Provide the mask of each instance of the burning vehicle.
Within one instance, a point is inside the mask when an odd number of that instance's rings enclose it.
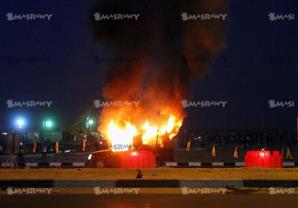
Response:
[[[99,168],[152,168],[156,166],[156,158],[153,152],[147,149],[142,149],[144,150],[133,150],[120,152],[116,152],[109,150],[102,150],[91,153],[88,158],[89,162],[89,166]]]
[[[88,156],[89,166],[100,168],[107,167],[132,168],[152,168],[162,164],[166,161],[171,161],[173,158],[173,148],[171,140],[178,132],[183,122],[178,122],[174,117],[170,117],[164,125],[159,127],[150,126],[147,120],[142,127],[139,129],[131,124],[127,123],[125,127],[121,128],[113,123],[113,120],[108,126],[107,133],[107,137],[111,145],[108,149],[96,151],[92,153]]]
[[[146,146],[133,150],[121,151],[112,151],[112,149],[101,150],[93,152],[88,156],[88,163],[87,163],[89,167],[104,168],[153,168],[157,166],[162,166],[167,161],[171,161],[173,158],[173,148],[160,148],[156,150],[151,149]]]

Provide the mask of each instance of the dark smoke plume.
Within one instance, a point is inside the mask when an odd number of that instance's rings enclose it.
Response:
[[[91,13],[91,19],[93,30],[93,37],[95,41],[104,44],[108,52],[113,54],[116,57],[127,59],[128,60],[120,63],[110,63],[108,66],[108,72],[103,94],[106,100],[140,100],[145,107],[150,106],[157,112],[160,105],[169,106],[181,104],[181,100],[190,96],[189,89],[190,81],[204,75],[210,65],[210,61],[201,61],[214,59],[225,46],[226,28],[229,20],[224,21],[216,19],[207,20],[183,21],[181,13],[196,14],[210,14],[227,13],[228,2],[225,0],[198,0],[194,1],[186,0],[160,0],[144,1],[140,0],[132,1],[124,1],[102,0],[97,3]],[[107,20],[95,21],[94,13],[105,14],[139,14],[138,20]],[[145,113],[140,109],[141,113]]]

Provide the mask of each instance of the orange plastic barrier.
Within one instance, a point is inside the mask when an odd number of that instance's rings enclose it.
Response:
[[[154,154],[153,151],[147,150],[137,150],[133,151],[128,151],[116,153],[118,154],[118,167],[121,168],[154,168],[156,165],[156,159]]]
[[[279,152],[280,151],[273,151],[263,150],[257,151],[253,150],[249,150],[248,152],[247,150],[245,157],[244,156],[245,163],[245,167],[252,168],[258,167],[271,168],[282,168],[283,166],[283,159]]]

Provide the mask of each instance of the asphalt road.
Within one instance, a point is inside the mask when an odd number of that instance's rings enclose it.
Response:
[[[140,208],[138,207],[147,208],[179,208],[177,207],[189,208],[193,207],[198,208],[268,208],[298,208],[298,194],[290,195],[274,195],[274,196],[266,194],[242,194],[212,195],[189,195],[185,196],[176,194],[152,194],[130,195],[104,195],[80,194],[52,194],[50,195],[16,195],[10,196],[4,195],[0,195],[0,208],[58,208],[99,208],[103,207],[116,208]]]

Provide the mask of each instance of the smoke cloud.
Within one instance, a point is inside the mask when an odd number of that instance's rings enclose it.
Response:
[[[119,111],[117,117],[138,122],[140,113],[143,117],[162,116],[164,112],[172,111],[184,118],[185,114],[180,101],[191,96],[189,87],[191,80],[202,77],[208,70],[209,65],[225,46],[226,30],[228,22],[227,12],[229,3],[225,0],[207,0],[185,1],[176,0],[128,1],[120,1],[102,0],[97,3],[91,13],[91,18],[94,41],[102,43],[113,56],[127,59],[127,61],[108,64],[106,84],[103,90],[103,95],[106,100],[139,100],[142,107],[135,109],[129,108]],[[102,110],[101,121],[113,113],[115,117],[115,109],[111,110],[107,108]]]

